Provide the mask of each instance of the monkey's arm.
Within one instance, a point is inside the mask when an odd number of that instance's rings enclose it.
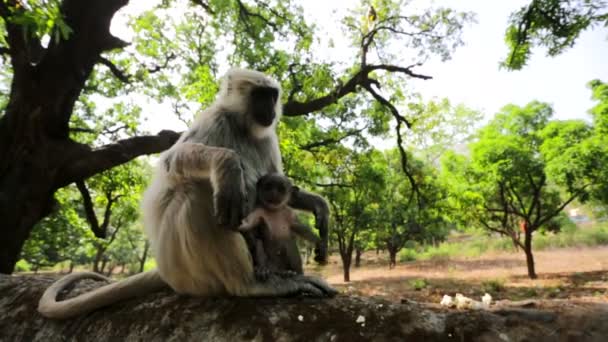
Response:
[[[239,231],[248,231],[252,229],[257,227],[263,223],[264,223],[264,219],[261,210],[257,209],[252,212],[243,220],[241,224],[238,228]]]
[[[302,238],[314,243],[317,244],[321,242],[321,239],[317,236],[314,233],[310,227],[302,223],[298,222],[295,222],[291,225],[290,229],[296,234]]]
[[[181,142],[177,144],[164,154],[161,161],[164,165],[165,171],[176,180],[185,179],[209,179],[213,189],[213,198],[215,214],[219,225],[235,228],[239,225],[244,215],[246,204],[246,197],[241,160],[237,153],[229,149],[217,147],[213,147],[198,143]]]
[[[320,264],[326,264],[327,262],[328,231],[329,217],[329,208],[325,199],[318,195],[314,194],[299,189],[292,193],[289,206],[293,208],[313,212],[315,216],[315,227],[319,230],[320,241],[316,244],[315,251],[315,260]]]

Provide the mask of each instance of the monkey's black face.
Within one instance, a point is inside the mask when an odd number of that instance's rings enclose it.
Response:
[[[275,108],[278,98],[278,89],[271,87],[254,87],[250,94],[250,103],[251,113],[256,123],[264,127],[270,126],[273,122],[276,116]]]
[[[263,205],[270,208],[270,209],[279,207],[285,204],[289,199],[291,193],[292,187],[291,183],[287,177],[276,174],[269,174],[260,178],[257,185],[258,198]]]

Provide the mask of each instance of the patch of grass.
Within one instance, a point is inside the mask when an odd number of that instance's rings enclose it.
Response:
[[[494,295],[499,292],[503,292],[505,289],[504,280],[500,279],[493,279],[491,280],[483,281],[481,285],[483,293],[484,292],[486,292],[491,294]]]
[[[545,289],[545,296],[548,298],[557,298],[563,296],[566,289],[563,285],[557,285],[559,286],[547,287]]]
[[[511,239],[506,237],[488,236],[483,233],[478,232],[465,241],[444,242],[436,246],[426,245],[417,245],[413,244],[399,253],[399,260],[403,262],[421,260],[443,261],[456,257],[476,258],[488,252],[497,251],[504,251],[515,252],[517,251]],[[540,231],[534,234],[532,242],[534,251],[556,248],[608,245],[608,226],[601,226],[581,229],[573,225],[566,225],[561,232],[557,233],[545,232]]]
[[[414,279],[410,281],[410,285],[414,290],[419,291],[420,291],[428,286],[428,282],[424,279],[420,278],[418,279]]]
[[[513,299],[516,300],[520,300],[534,298],[538,298],[539,294],[537,289],[533,287],[525,287],[527,288],[522,288],[514,294]]]

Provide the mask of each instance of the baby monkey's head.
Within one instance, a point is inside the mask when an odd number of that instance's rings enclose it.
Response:
[[[274,210],[279,209],[286,205],[290,199],[292,192],[298,189],[293,186],[289,178],[279,173],[270,173],[263,176],[258,180],[256,187],[257,187],[257,197],[260,204],[266,208]]]

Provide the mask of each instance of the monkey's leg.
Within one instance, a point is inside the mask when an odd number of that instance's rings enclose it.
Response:
[[[219,225],[234,228],[239,226],[246,210],[246,197],[241,160],[237,153],[229,149],[209,146],[197,143],[179,143],[166,153],[163,162],[167,173],[177,179],[189,178],[194,179],[209,179],[213,190],[214,212]]]
[[[289,271],[293,271],[297,274],[302,275],[303,273],[303,267],[301,258],[295,239],[291,239],[284,242],[284,248],[286,256],[288,268]]]
[[[315,261],[321,264],[327,264],[328,229],[329,219],[329,208],[326,201],[321,196],[301,190],[293,192],[289,204],[293,208],[313,212],[315,216],[315,225],[319,232],[320,240],[316,245],[315,250]]]
[[[258,263],[254,262],[254,274],[256,279],[261,281],[265,281],[269,278],[270,274],[269,262],[267,254],[268,250],[264,244],[263,240],[259,239],[256,239],[255,256],[256,254],[255,260]]]

